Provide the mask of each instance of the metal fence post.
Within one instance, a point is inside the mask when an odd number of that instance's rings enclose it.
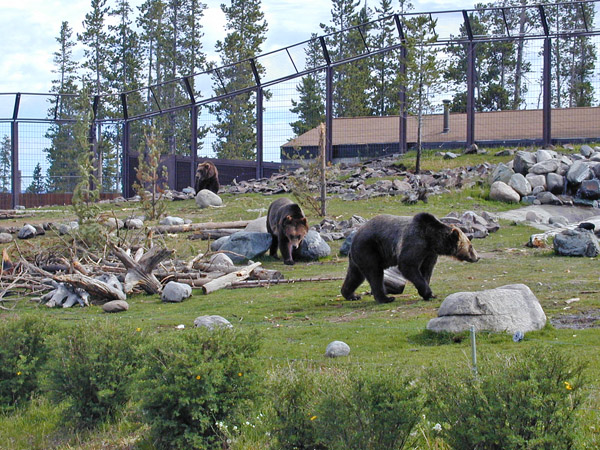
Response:
[[[257,152],[256,157],[257,161],[256,168],[256,178],[258,179],[263,178],[264,174],[264,169],[263,164],[264,160],[263,149],[263,90],[261,86],[258,85],[256,95],[257,95],[256,108],[256,115],[257,119],[256,126],[256,136]]]
[[[333,68],[329,64],[326,69],[326,139],[326,162],[332,162],[333,158],[332,127],[333,129]]]
[[[19,167],[19,148],[18,116],[21,96],[18,92],[15,97],[15,101],[11,126],[11,185],[12,197],[11,206],[14,210],[19,203],[21,188],[21,183]]]
[[[469,146],[475,143],[475,45],[471,40],[467,45],[467,112],[466,110],[467,117],[466,144]]]
[[[122,162],[121,166],[122,174],[121,173],[122,181],[122,195],[126,198],[131,197],[130,186],[131,186],[131,182],[129,178],[130,172],[129,156],[130,148],[130,135],[129,137],[130,124],[128,120],[124,120],[123,123],[122,150]]]
[[[191,183],[192,187],[195,187],[195,175],[198,162],[197,154],[198,148],[198,106],[194,104],[191,108],[190,112],[191,116],[191,143],[190,147],[191,157],[191,165],[190,169],[191,173]]]
[[[544,146],[549,146],[552,140],[551,133],[551,103],[552,99],[551,92],[551,38],[547,37],[544,39],[543,56],[543,132],[543,142]]]

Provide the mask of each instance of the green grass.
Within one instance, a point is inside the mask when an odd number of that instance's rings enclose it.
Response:
[[[598,258],[566,258],[554,256],[551,250],[524,247],[535,229],[503,221],[498,232],[472,243],[482,258],[478,263],[469,264],[442,257],[435,269],[431,285],[437,299],[424,302],[411,284],[391,304],[376,304],[370,294],[355,302],[346,301],[340,297],[341,280],[277,285],[266,288],[221,290],[206,296],[196,289],[191,298],[179,304],[163,304],[158,296],[136,295],[129,298],[130,310],[106,317],[98,305],[85,308],[51,309],[26,301],[19,302],[12,314],[33,314],[56,318],[65,323],[87,322],[92,326],[95,321],[107,318],[123,327],[156,332],[182,324],[192,328],[195,317],[206,314],[218,314],[232,322],[235,327],[249,329],[262,336],[263,344],[259,353],[266,371],[287,365],[294,360],[310,361],[318,366],[391,365],[418,373],[425,367],[464,365],[470,361],[470,343],[467,335],[433,336],[425,331],[426,323],[435,316],[442,300],[451,293],[495,288],[507,284],[526,283],[538,298],[548,318],[600,308],[600,282],[597,268]],[[103,439],[111,443],[109,448],[148,448],[139,437],[143,432],[135,421],[123,421],[83,438],[71,432],[56,438],[62,425],[57,422],[60,410],[39,399],[30,407],[0,417],[0,442],[10,442],[10,449],[43,448],[102,448]],[[555,329],[549,324],[543,331],[528,333],[521,343],[515,344],[508,334],[479,333],[477,338],[479,354],[521,351],[543,343],[559,346],[579,358],[589,361],[590,397],[581,415],[580,448],[594,448],[598,442],[600,399],[600,366],[595,362],[600,348],[600,329]],[[487,187],[477,185],[459,192],[430,197],[428,204],[404,205],[397,196],[350,202],[334,198],[327,203],[328,216],[340,220],[359,214],[367,219],[382,213],[409,215],[425,210],[440,217],[452,211],[461,213],[467,210],[495,212],[517,207],[487,200]],[[223,198],[225,207],[198,211],[193,200],[168,204],[168,214],[191,218],[194,222],[255,219],[277,196],[225,194]],[[287,279],[313,277],[344,277],[348,259],[336,256],[342,242],[333,242],[331,257],[316,263],[298,263],[291,267],[267,256],[259,259],[265,268],[280,270]],[[177,250],[177,257],[187,259],[207,250],[207,241],[192,241],[183,234],[164,237],[164,244]],[[45,249],[59,249],[62,241],[50,233],[44,237],[7,246],[11,255],[38,253]],[[351,348],[350,357],[340,360],[324,358],[325,346],[333,340],[344,340]],[[55,207],[54,212],[35,215],[41,221],[66,221],[73,211]],[[134,204],[101,206],[121,217],[139,213]],[[457,158],[463,166],[486,160],[500,162],[489,156],[474,155]],[[426,155],[423,168],[449,163]],[[398,161],[410,167],[412,155]],[[311,225],[321,220],[308,211]],[[575,297],[581,300],[569,305],[564,301]],[[357,292],[370,289],[365,282]],[[138,447],[130,447],[132,440],[137,442]]]

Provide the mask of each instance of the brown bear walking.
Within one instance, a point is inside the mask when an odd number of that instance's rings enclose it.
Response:
[[[412,217],[404,217],[388,215],[377,216],[363,225],[354,236],[349,254],[349,265],[346,277],[341,289],[342,296],[350,301],[361,298],[354,292],[366,278],[371,287],[371,292],[378,303],[392,302],[394,298],[386,295],[384,284],[384,269],[396,265],[404,277],[415,285],[420,296],[425,300],[435,298],[429,285],[433,270],[439,255],[451,256],[461,261],[476,262],[479,258],[467,236],[458,228],[444,224],[430,213],[420,213]]]
[[[294,265],[292,254],[293,250],[298,248],[308,231],[308,224],[303,212],[299,205],[284,197],[276,200],[269,206],[267,217],[267,230],[272,236],[272,243],[270,249],[270,255],[276,257],[278,246],[285,265]]]
[[[212,162],[206,161],[206,162],[198,164],[195,176],[195,189],[196,193],[206,188],[216,194],[218,193],[220,186],[218,176],[218,171],[216,166]]]

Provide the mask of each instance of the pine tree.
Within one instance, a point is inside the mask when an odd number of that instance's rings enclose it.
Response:
[[[267,24],[262,13],[260,0],[231,0],[229,8],[223,3],[221,7],[226,16],[228,33],[224,40],[216,42],[216,50],[220,55],[222,63],[225,68],[220,70],[221,77],[225,85],[225,91],[229,92],[255,84],[254,76],[249,63],[230,65],[253,57],[260,53],[260,48],[264,41],[267,28]],[[242,159],[254,159],[255,155],[256,131],[256,99],[254,93],[246,93],[225,99],[211,108],[211,112],[216,116],[218,122],[214,127],[214,131],[217,136],[217,141],[213,144],[213,148],[219,158]],[[258,63],[257,68],[259,75],[265,71]],[[224,93],[223,88],[216,88],[218,93]]]
[[[0,192],[10,192],[12,187],[11,185],[12,175],[11,169],[12,165],[11,150],[11,140],[8,135],[4,135],[0,144]]]
[[[48,148],[44,149],[49,166],[47,170],[47,188],[49,192],[72,192],[78,172],[77,161],[77,154],[74,143],[73,124],[69,122],[54,122],[49,128],[45,136],[49,140],[50,144]],[[76,94],[78,90],[76,84],[78,64],[73,60],[72,50],[75,45],[72,39],[72,31],[66,21],[61,24],[60,34],[56,39],[60,47],[53,55],[54,68],[53,73],[58,74],[57,79],[53,80],[51,91],[57,94],[52,101],[48,112],[49,118],[72,119],[76,116]]]
[[[32,181],[25,191],[26,193],[39,194],[43,193],[45,189],[42,173],[42,169],[40,163],[37,163],[34,169],[32,176]]]
[[[325,116],[324,93],[322,76],[318,72],[314,72],[303,77],[300,83],[296,88],[299,95],[298,101],[292,99],[291,102],[293,106],[289,111],[298,115],[298,120],[289,124],[296,136],[298,136],[314,128],[325,121]],[[305,50],[307,67],[316,67],[322,64],[323,58],[321,46],[316,34],[313,34],[311,40]]]
[[[92,80],[95,94],[101,94],[107,91],[108,67],[107,65],[110,60],[109,44],[108,35],[105,29],[105,22],[109,9],[106,5],[107,0],[91,0],[91,11],[87,13],[83,22],[84,29],[83,33],[78,35],[78,39],[84,46],[84,60],[82,67],[87,70],[89,78]]]

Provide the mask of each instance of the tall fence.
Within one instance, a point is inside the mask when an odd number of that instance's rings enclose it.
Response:
[[[173,131],[165,139],[167,148],[163,158],[169,187],[179,190],[193,185],[195,168],[200,160],[212,159],[219,168],[222,185],[248,178],[263,178],[300,158],[314,156],[318,145],[317,125],[298,131],[298,124],[326,122],[326,158],[333,163],[407,152],[418,144],[432,148],[466,147],[472,144],[512,146],[600,140],[600,28],[596,14],[599,0],[545,5],[392,15],[232,64],[134,91],[93,97],[94,125],[90,131],[90,146],[97,162],[96,174],[103,196],[132,196],[139,154],[144,152],[144,130],[151,123]],[[76,121],[67,107],[73,96],[53,94],[0,93],[0,208],[67,202],[79,176],[72,166],[77,155],[59,155],[71,171],[59,171],[53,145]],[[396,109],[373,108],[365,114],[340,112],[346,93],[343,81],[362,66],[375,67],[382,61],[392,62],[401,84],[394,84]],[[415,108],[415,94],[408,91],[419,70],[406,65],[408,52],[425,50],[436,58],[442,73],[453,63],[460,76],[438,77],[420,93],[421,108]],[[236,130],[233,118],[226,133],[219,129],[227,119],[225,112],[237,101],[254,105],[249,135],[238,141],[248,146],[250,154],[230,157],[223,144]],[[585,103],[573,96],[565,95],[569,50],[575,47],[586,46]],[[509,73],[493,73],[491,61],[506,58],[502,44],[511,43],[520,53],[520,68]],[[321,106],[313,112],[296,108],[302,100],[302,88],[312,80],[319,84],[312,101]],[[434,38],[414,46],[415,28],[409,24],[421,19]],[[518,71],[519,79],[512,105],[500,87]],[[232,90],[224,80],[233,72],[251,73],[250,80]],[[350,53],[339,56],[334,44],[344,37],[359,40]],[[490,15],[497,21],[493,32],[482,33],[477,24]],[[362,91],[365,103],[376,105],[376,88],[370,85]],[[574,18],[570,23],[558,23],[563,14]],[[164,93],[179,92],[175,98]]]

